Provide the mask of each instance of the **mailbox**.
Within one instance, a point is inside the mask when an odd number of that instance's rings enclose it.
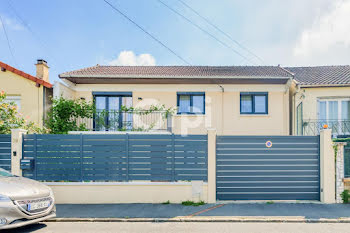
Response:
[[[34,167],[34,159],[21,159],[20,164],[20,168],[23,170],[32,170]]]

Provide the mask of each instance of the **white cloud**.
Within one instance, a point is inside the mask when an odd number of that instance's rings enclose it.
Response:
[[[345,49],[350,49],[350,0],[335,0],[332,9],[322,15],[314,21],[313,25],[309,28],[304,30],[299,37],[296,45],[293,52],[296,57],[308,57],[322,54],[325,55],[329,54],[335,55],[334,50]]]
[[[17,31],[22,30],[25,28],[22,25],[15,20],[11,18],[7,17],[3,15],[1,15],[1,16],[6,27],[6,29],[16,30]],[[2,30],[2,26],[3,26],[1,22],[0,23],[0,27]]]
[[[117,59],[113,60],[108,62],[109,65],[130,66],[152,66],[156,65],[156,63],[155,59],[152,55],[148,54],[146,54],[134,55],[136,54],[132,51],[121,51]]]

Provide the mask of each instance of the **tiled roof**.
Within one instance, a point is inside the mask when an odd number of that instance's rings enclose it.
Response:
[[[305,67],[288,67],[284,68],[295,74],[295,80],[299,82],[301,85],[308,86],[331,86],[350,85],[350,65],[344,66],[327,66]]]
[[[92,67],[82,69],[63,73],[58,76],[61,78],[76,77],[93,77],[102,78],[107,77],[111,78],[134,77],[175,77],[226,77],[249,77],[253,76],[258,77],[291,77],[291,75],[280,67],[276,66],[101,66],[97,65]]]
[[[42,85],[48,88],[52,88],[52,84],[41,79],[35,77],[29,74],[15,68],[0,61],[0,67],[6,69],[6,70],[14,73],[22,77],[30,80],[37,83]]]

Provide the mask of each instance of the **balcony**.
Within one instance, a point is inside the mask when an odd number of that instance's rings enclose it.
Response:
[[[335,137],[350,137],[350,120],[306,120],[308,121],[303,121],[303,135],[308,136],[313,136],[318,135],[320,134],[320,130],[327,126],[328,129],[332,129],[332,136]]]
[[[142,132],[159,131],[172,132],[172,116],[169,112],[165,111],[158,111],[140,110],[135,111],[96,111],[93,118],[77,119],[77,124],[81,126],[82,125],[89,131],[144,131]]]

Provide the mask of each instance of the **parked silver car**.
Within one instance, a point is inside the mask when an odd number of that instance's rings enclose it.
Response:
[[[54,197],[51,188],[45,185],[33,180],[22,177],[15,176],[5,170],[0,168],[0,230],[19,227],[30,224],[39,222],[56,216],[56,211],[54,203]]]

